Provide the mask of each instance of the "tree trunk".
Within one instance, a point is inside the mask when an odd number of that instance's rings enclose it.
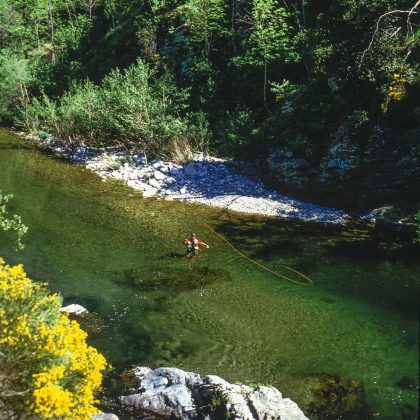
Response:
[[[231,36],[234,53],[236,56],[237,48],[236,50],[235,35],[235,26],[236,8],[236,1],[234,0],[232,2],[231,22],[231,26],[232,36]]]
[[[50,35],[52,46],[52,61],[55,62],[56,55],[55,48],[55,40],[54,27],[54,23],[52,11],[52,7],[51,0],[48,0],[48,17],[50,29]]]
[[[264,63],[264,78],[263,93],[264,105],[267,109],[267,96],[266,92],[267,84],[267,60],[265,60]]]

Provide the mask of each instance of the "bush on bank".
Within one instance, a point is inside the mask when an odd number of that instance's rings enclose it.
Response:
[[[21,113],[18,119],[19,124],[28,131],[46,131],[69,143],[100,145],[121,144],[139,149],[145,153],[166,153],[176,145],[204,148],[208,134],[205,119],[196,114],[184,114],[189,93],[187,89],[179,89],[170,75],[158,77],[156,71],[139,59],[137,62],[123,71],[116,69],[104,78],[99,86],[88,80],[75,84],[62,96],[56,100],[52,99],[45,94],[20,109]]]
[[[86,343],[87,334],[82,330],[76,321],[71,321],[68,316],[60,313],[61,297],[57,294],[49,294],[45,284],[35,283],[28,278],[21,265],[10,267],[0,257],[0,418],[20,419],[25,418],[58,418],[75,420],[88,418],[94,413],[99,411],[96,407],[95,392],[99,390],[102,382],[102,373],[106,367],[106,360],[97,350]]]

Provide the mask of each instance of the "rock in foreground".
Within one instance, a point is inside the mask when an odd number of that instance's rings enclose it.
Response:
[[[214,419],[228,418],[249,420],[254,419],[271,419],[302,420],[307,419],[296,403],[287,398],[282,398],[282,394],[274,387],[259,386],[254,388],[244,385],[231,384],[217,376],[211,375],[203,377],[195,373],[186,372],[176,368],[160,368],[153,370],[143,367],[133,369],[137,384],[134,395],[120,397],[123,407],[134,411],[138,417],[153,414],[162,418],[195,419],[204,418],[209,420]]]
[[[88,312],[88,310],[82,306],[78,304],[71,304],[64,307],[60,308],[60,312],[69,313],[67,314],[74,315],[80,315],[87,314]]]

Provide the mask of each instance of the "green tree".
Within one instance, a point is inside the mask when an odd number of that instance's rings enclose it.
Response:
[[[245,18],[248,28],[249,34],[246,40],[246,50],[244,56],[236,61],[253,66],[263,67],[263,99],[265,106],[267,103],[268,65],[276,60],[280,60],[286,62],[296,61],[299,57],[293,46],[293,39],[290,25],[288,21],[290,14],[284,7],[280,7],[276,0],[252,0],[252,8]]]
[[[32,77],[30,73],[28,60],[15,55],[7,50],[3,50],[0,54],[0,93],[0,119],[9,122],[12,120],[17,107],[26,105],[30,101],[28,90],[28,85],[32,82]]]

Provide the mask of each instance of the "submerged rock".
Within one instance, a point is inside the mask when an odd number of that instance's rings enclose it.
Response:
[[[305,382],[312,392],[309,403],[304,407],[305,411],[312,420],[323,420],[350,419],[366,419],[372,417],[366,401],[365,391],[362,382],[346,378],[340,377],[336,375],[320,374],[322,375],[305,375]]]
[[[411,377],[405,376],[398,381],[396,383],[397,386],[402,389],[415,389],[417,386],[415,381]]]
[[[227,271],[205,267],[195,267],[194,270],[187,270],[170,268],[166,269],[162,268],[160,270],[153,273],[139,269],[127,270],[115,274],[115,282],[120,282],[134,286],[141,290],[161,290],[173,293],[182,293],[183,291],[194,290],[201,287],[212,284],[219,281],[229,281],[231,277]],[[174,256],[179,257],[179,255]]]
[[[154,370],[144,367],[137,367],[133,371],[138,383],[134,390],[138,393],[120,397],[123,407],[131,409],[139,419],[151,413],[163,418],[180,419],[215,419],[231,418],[247,420],[260,419],[277,419],[300,420],[307,419],[296,403],[287,398],[283,398],[281,393],[274,387],[261,386],[254,389],[245,385],[231,384],[217,376],[211,375],[202,377],[196,373],[191,373],[175,368],[159,368]]]

